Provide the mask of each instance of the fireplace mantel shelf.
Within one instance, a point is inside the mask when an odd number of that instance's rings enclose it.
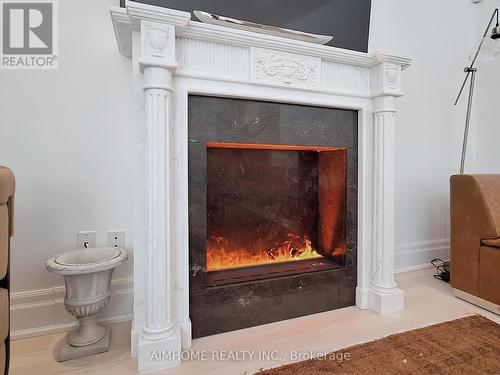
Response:
[[[191,21],[190,13],[128,1],[125,8],[110,8],[119,51],[132,60],[131,78],[134,102],[138,106],[137,117],[138,132],[135,146],[134,187],[134,317],[131,342],[133,356],[137,358],[139,371],[146,372],[180,364],[180,350],[191,346],[191,323],[189,317],[189,273],[198,271],[189,267],[188,182],[188,100],[190,94],[245,99],[354,110],[358,112],[358,233],[356,306],[383,314],[404,309],[403,294],[394,281],[394,166],[395,98],[402,96],[402,72],[410,66],[412,59],[398,55],[379,53],[373,55]],[[171,353],[165,360],[154,360],[166,354]]]
[[[395,81],[386,87],[387,95],[403,96],[397,81],[399,72],[410,66],[412,59],[401,55],[378,52],[372,55],[365,53],[256,33],[192,21],[190,13],[128,1],[126,8],[112,7],[111,12],[119,49],[124,56],[132,57],[132,32],[140,29],[141,20],[160,22],[175,26],[177,64],[175,75],[189,77],[204,77],[208,75],[223,81],[259,84],[270,84],[356,97],[372,98],[381,94],[377,89],[379,84],[371,82],[370,70],[384,63],[387,68],[387,78]],[[298,64],[308,71],[308,77],[292,77],[288,80],[267,75],[262,66],[270,61]],[[216,67],[208,63],[210,57],[218,56]]]
[[[133,28],[138,27],[137,20],[153,20],[174,25],[176,29],[176,35],[182,37],[243,46],[250,46],[280,50],[285,52],[298,53],[331,61],[370,68],[382,62],[393,63],[401,66],[403,70],[410,66],[413,59],[399,55],[378,52],[373,55],[329,46],[314,44],[286,38],[245,31],[191,20],[191,14],[187,12],[142,4],[128,1],[127,8],[113,7],[111,11],[121,53],[129,57],[133,54],[130,35]]]

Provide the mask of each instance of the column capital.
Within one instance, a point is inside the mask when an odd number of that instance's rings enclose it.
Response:
[[[141,20],[140,29],[141,36],[140,47],[140,52],[138,60],[141,73],[148,67],[162,68],[174,73],[177,66],[177,63],[175,57],[175,26],[173,25],[147,20]]]
[[[396,112],[394,96],[385,95],[383,96],[378,96],[373,99],[373,113],[387,112],[391,112],[395,113]]]
[[[188,26],[191,18],[191,13],[137,2],[125,0],[125,8],[113,6],[110,9],[113,25],[118,44],[119,49],[122,54],[128,57],[132,57],[132,31],[141,30],[142,26],[142,21],[147,21],[161,25],[168,25],[173,26],[176,30],[181,30]]]
[[[371,72],[371,85],[372,97],[375,98],[382,96],[386,96],[399,97],[404,95],[402,88],[402,66],[397,64],[386,62],[381,62],[372,67]]]

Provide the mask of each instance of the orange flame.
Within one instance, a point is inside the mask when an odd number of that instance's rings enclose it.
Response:
[[[224,237],[211,237],[208,244],[206,253],[207,257],[207,270],[212,271],[262,265],[280,263],[310,259],[323,258],[312,246],[310,239],[306,236],[300,236],[290,233],[287,240],[273,248],[269,249],[258,249],[254,250],[244,249],[234,249]]]

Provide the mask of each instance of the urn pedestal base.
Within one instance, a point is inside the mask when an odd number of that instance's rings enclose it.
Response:
[[[110,341],[111,331],[110,327],[105,327],[105,334],[103,338],[97,342],[93,344],[85,346],[78,347],[72,346],[68,343],[68,335],[65,339],[64,343],[61,347],[59,352],[57,356],[57,361],[61,362],[83,357],[105,352],[109,351],[110,345]]]

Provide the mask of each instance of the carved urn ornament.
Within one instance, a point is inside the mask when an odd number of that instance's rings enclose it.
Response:
[[[49,271],[64,276],[66,288],[66,295],[64,301],[66,310],[79,320],[79,327],[67,335],[67,342],[61,349],[58,360],[63,361],[102,352],[109,350],[110,330],[96,323],[95,316],[106,306],[110,298],[110,286],[113,270],[128,259],[127,253],[124,249],[116,248],[83,248],[62,253],[51,258],[46,262],[46,266]]]
[[[257,67],[256,65],[256,75],[260,77],[261,73],[277,79],[283,83],[288,84],[311,81],[314,87],[316,84],[316,71],[319,66],[313,59],[285,58],[274,54],[258,53],[256,56]]]

